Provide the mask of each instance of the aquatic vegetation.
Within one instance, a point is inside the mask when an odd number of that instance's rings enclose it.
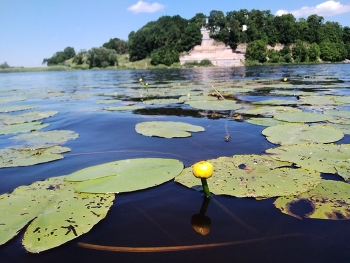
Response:
[[[193,175],[197,178],[200,178],[202,183],[202,188],[204,192],[206,197],[210,197],[211,196],[209,188],[207,182],[206,178],[207,179],[211,177],[213,173],[213,165],[209,162],[205,161],[201,161],[197,163],[195,163],[192,167],[192,171]]]
[[[78,193],[74,191],[75,183],[64,181],[65,176],[61,176],[47,179],[48,180],[35,182],[28,186],[21,186],[15,189],[13,192],[0,195],[0,244],[3,244],[15,236],[23,228],[29,223],[23,238],[22,243],[27,251],[34,253],[41,252],[63,244],[87,232],[96,224],[105,217],[113,202],[115,196],[112,194],[88,194]]]
[[[13,134],[27,132],[43,129],[51,124],[42,124],[42,122],[29,122],[27,123],[21,123],[17,124],[7,125],[0,126],[0,135]]]
[[[190,137],[192,132],[201,132],[206,130],[203,127],[182,122],[164,121],[152,121],[148,122],[144,122],[138,123],[135,127],[136,132],[145,136],[153,136],[165,138],[186,137]]]
[[[274,118],[281,121],[290,122],[319,122],[328,120],[332,119],[332,116],[324,114],[320,114],[307,112],[298,112],[296,113],[279,113],[274,115]]]
[[[302,110],[288,106],[256,106],[258,107],[246,108],[237,110],[236,113],[251,115],[252,115],[273,116],[278,113],[295,112],[302,112]]]
[[[33,122],[39,120],[45,119],[55,115],[59,112],[55,111],[45,111],[47,112],[41,111],[32,111],[30,112],[26,112],[21,114],[13,115],[7,115],[2,118],[2,120],[3,124],[7,125],[11,125],[16,124]]]
[[[276,148],[267,149],[265,153],[271,154],[271,157],[276,160],[293,162],[299,167],[314,170],[325,173],[338,174],[346,180],[350,180],[350,145],[348,144],[314,144],[310,143],[308,144],[301,144],[281,146]]]
[[[350,219],[350,213],[349,209],[350,201],[350,184],[342,182],[329,180],[322,180],[317,187],[309,191],[301,194],[290,196],[285,196],[277,198],[274,204],[283,213],[302,219],[302,217],[307,218],[321,219],[342,220]],[[291,211],[291,207],[303,202],[310,206],[311,211],[303,215],[296,214]]]
[[[0,113],[5,113],[10,112],[21,111],[33,109],[40,107],[37,105],[9,105],[7,106],[2,106],[0,109]]]
[[[205,110],[221,111],[232,110],[236,110],[242,108],[242,106],[241,104],[237,104],[234,100],[214,100],[216,101],[208,100],[204,100],[202,101],[189,101],[185,102],[185,103],[194,108]]]
[[[321,180],[320,173],[312,170],[289,168],[290,162],[277,161],[266,155],[235,155],[231,157],[220,157],[216,159],[207,160],[213,165],[214,169],[213,175],[207,181],[212,193],[218,195],[228,195],[238,197],[250,197],[261,198],[292,195],[310,190],[317,186]],[[198,184],[198,179],[194,178],[192,174],[192,169],[189,167],[183,170],[179,175],[175,177],[175,181],[187,187],[197,190],[202,190],[202,186]]]
[[[344,133],[339,129],[329,125],[318,124],[310,126],[308,124],[296,123],[285,123],[287,124],[282,124],[265,128],[262,132],[263,135],[266,136],[267,140],[273,143],[283,145],[302,143],[310,142],[321,143],[329,143],[334,142],[340,140],[344,137]]]
[[[172,179],[183,170],[183,163],[174,159],[152,158],[138,158],[134,159],[130,159],[117,161],[94,166],[82,169],[67,176],[66,181],[80,182],[74,187],[77,192],[94,193],[118,193],[135,191],[157,186]]]

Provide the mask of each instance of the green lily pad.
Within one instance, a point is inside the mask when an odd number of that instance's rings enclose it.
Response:
[[[26,250],[33,253],[41,252],[61,245],[87,232],[96,224],[105,217],[114,200],[114,195],[100,194],[88,194],[76,193],[74,190],[75,183],[65,182],[63,176],[36,182],[28,186],[21,186],[15,189],[12,193],[0,195],[0,244],[4,244],[13,237],[31,221],[24,235],[22,242]]]
[[[300,102],[301,104],[320,105],[336,105],[343,104],[343,103],[335,101],[338,96],[326,95],[314,95],[316,96],[311,96],[301,97]]]
[[[290,100],[274,99],[268,99],[270,100],[265,100],[253,102],[252,104],[259,105],[295,105],[299,103],[298,101],[294,100]]]
[[[239,197],[252,197],[261,198],[290,195],[307,191],[314,188],[321,181],[320,173],[310,170],[289,168],[291,162],[276,162],[270,157],[266,155],[237,155],[230,157],[220,157],[216,159],[208,160],[213,165],[214,169],[213,175],[207,181],[210,191],[215,194],[220,195],[229,195]],[[181,174],[176,177],[175,181],[193,189],[202,190],[201,181],[192,175],[192,168],[188,167],[183,170]]]
[[[271,154],[271,157],[277,160],[285,161],[289,161],[294,163],[298,166],[306,169],[310,169],[319,171],[319,172],[336,174],[337,173],[341,176],[346,180],[350,180],[350,144],[342,144],[338,145],[332,144],[299,144],[295,145],[288,145],[266,150],[267,153]]]
[[[165,138],[184,137],[190,137],[192,132],[201,132],[205,130],[203,127],[182,122],[164,121],[152,121],[148,122],[143,122],[136,124],[135,128],[136,132],[145,136],[153,136]]]
[[[186,104],[187,104],[194,108],[205,110],[221,111],[228,110],[236,110],[242,108],[242,106],[241,104],[237,104],[235,101],[231,100],[217,100],[211,101],[213,100],[209,100],[205,101],[187,101]]]
[[[336,96],[334,100],[339,103],[342,104],[342,103],[346,104],[350,104],[350,96]]]
[[[32,148],[18,148],[14,149],[10,148],[6,149],[0,149],[0,168],[5,167],[28,166],[52,161],[61,159],[64,157],[60,153],[68,152],[72,149],[66,147],[56,146],[41,148],[36,149]]]
[[[349,209],[350,203],[350,185],[346,183],[337,181],[326,180],[322,180],[320,184],[316,188],[304,193],[300,194],[296,196],[286,196],[277,198],[274,203],[276,207],[286,214],[302,219],[300,215],[297,215],[291,212],[291,207],[299,202],[307,202],[313,210],[302,217],[309,218],[320,219],[343,220],[350,219],[350,213]]]
[[[28,132],[32,131],[39,130],[48,126],[50,125],[48,124],[43,124],[40,122],[30,122],[28,123],[24,123],[9,125],[0,126],[0,135],[12,134],[24,132]]]
[[[310,126],[308,124],[294,123],[286,123],[288,124],[283,124],[269,127],[264,129],[261,133],[266,136],[267,140],[273,143],[282,145],[302,143],[311,142],[324,143],[328,143],[337,141],[343,138],[344,134],[341,130],[330,125],[322,125],[322,124]]]
[[[37,108],[40,106],[34,105],[12,105],[10,106],[2,106],[0,109],[0,113],[2,113],[18,111],[30,110],[31,109]]]
[[[43,119],[56,115],[59,112],[55,111],[48,111],[46,112],[34,111],[32,112],[27,112],[22,114],[14,115],[8,115],[4,118],[3,119],[3,123],[7,125],[17,124],[31,122]]]
[[[287,106],[258,106],[258,107],[243,109],[237,110],[236,113],[251,115],[252,115],[273,116],[278,113],[295,112],[302,112],[302,110],[295,108]]]
[[[179,99],[153,99],[151,100],[147,100],[143,101],[144,104],[151,105],[156,105],[154,104],[161,105],[174,104],[178,104],[183,103],[183,101]]]
[[[337,124],[332,123],[328,124],[338,129],[342,130],[344,134],[350,134],[350,124],[345,125],[341,124]]]
[[[216,101],[219,100],[215,97],[211,96],[200,95],[196,95],[192,96],[189,94],[190,95],[182,96],[178,99],[182,101]]]
[[[285,122],[277,120],[273,118],[251,118],[247,120],[246,121],[246,122],[257,125],[264,126],[273,126],[283,124],[285,124]]]
[[[123,106],[107,107],[106,106],[105,110],[112,111],[130,111],[134,110],[141,109],[145,108],[145,106],[139,105],[129,105],[131,106],[125,105],[127,106],[121,105]]]
[[[115,99],[110,99],[108,100],[99,100],[95,102],[98,104],[110,104],[117,103],[121,102],[121,100]]]
[[[24,101],[28,98],[25,97],[3,97],[5,98],[0,98],[0,104],[4,104],[13,102]]]
[[[52,130],[54,131],[38,132],[33,132],[25,134],[23,134],[10,138],[17,141],[25,141],[26,145],[29,146],[34,147],[36,148],[49,146],[62,144],[66,143],[68,140],[72,140],[77,139],[79,135],[76,133],[72,131],[66,130]]]
[[[325,121],[333,118],[332,117],[332,116],[324,114],[311,113],[307,112],[301,112],[297,113],[279,113],[274,115],[274,118],[281,121],[290,122],[318,122]]]
[[[71,174],[66,177],[66,181],[83,181],[76,185],[75,190],[79,192],[92,193],[118,193],[135,191],[152,187],[159,185],[172,179],[183,170],[183,163],[174,159],[150,158],[140,158],[136,159],[130,159],[117,161],[94,166],[83,169]]]

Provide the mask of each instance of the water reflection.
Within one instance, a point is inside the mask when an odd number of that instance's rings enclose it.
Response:
[[[193,229],[198,233],[202,235],[206,235],[210,232],[211,220],[209,217],[205,215],[205,214],[211,198],[209,198],[205,196],[203,200],[202,206],[201,206],[199,214],[194,214],[191,219],[191,224]]]

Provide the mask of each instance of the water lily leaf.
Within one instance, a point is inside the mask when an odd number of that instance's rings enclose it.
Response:
[[[300,102],[301,104],[320,105],[335,105],[344,104],[340,102],[336,102],[336,98],[339,96],[325,95],[316,95],[314,96],[310,96],[302,97],[300,98]]]
[[[135,128],[136,132],[145,136],[154,136],[166,138],[183,137],[190,137],[192,132],[201,132],[205,130],[203,127],[182,122],[164,121],[152,121],[148,122],[143,122],[136,124]]]
[[[324,114],[330,115],[342,118],[350,118],[350,111],[338,110],[330,109],[332,110],[328,110],[324,111]]]
[[[242,108],[242,105],[236,103],[235,101],[231,100],[217,100],[211,101],[213,100],[209,100],[205,101],[187,101],[186,104],[187,104],[194,108],[205,110],[214,110],[218,111],[223,110],[236,110]]]
[[[74,190],[75,183],[64,181],[64,176],[47,179],[44,181],[39,181],[27,186],[21,186],[15,189],[12,193],[0,195],[0,244],[3,244],[13,237],[32,220],[24,235],[22,242],[24,246],[29,252],[36,253],[47,250],[65,243],[87,232],[96,224],[105,217],[114,200],[114,195],[100,194],[88,194],[76,193]]]
[[[144,104],[151,105],[158,104],[158,105],[175,104],[183,103],[183,101],[179,99],[153,99],[151,100],[147,100],[143,101]]]
[[[237,110],[236,113],[252,115],[272,116],[278,113],[295,112],[302,112],[302,110],[295,108],[287,106],[258,106],[258,107],[243,109]]]
[[[196,95],[192,96],[189,94],[185,96],[181,96],[179,99],[179,100],[184,101],[216,101],[218,100],[217,97],[201,95]]]
[[[28,148],[4,149],[0,149],[0,168],[5,167],[28,166],[52,161],[64,158],[60,153],[68,152],[72,149],[66,147],[56,146],[51,147],[34,149]]]
[[[121,102],[121,100],[115,99],[111,99],[107,100],[99,100],[95,102],[98,104],[111,104]]]
[[[341,104],[349,104],[350,102],[350,96],[336,96],[334,99],[335,101]]]
[[[294,100],[290,100],[274,99],[268,99],[270,100],[265,100],[252,102],[252,104],[261,105],[295,105],[299,103],[298,101]]]
[[[71,174],[66,177],[66,180],[71,181],[83,181],[76,185],[75,190],[79,192],[92,193],[114,193],[129,192],[154,187],[172,179],[182,171],[184,166],[182,162],[174,159],[150,158],[139,158],[137,159],[130,159],[117,161],[94,166],[83,169]]]
[[[25,141],[26,145],[29,146],[36,148],[51,146],[56,145],[63,144],[69,140],[73,140],[77,138],[78,138],[78,134],[72,131],[66,130],[51,130],[53,131],[39,132],[33,132],[25,134],[23,134],[10,138],[17,141]]]
[[[24,101],[28,98],[25,97],[3,97],[5,98],[0,98],[0,104],[4,104],[13,102]]]
[[[139,105],[121,105],[123,106],[107,107],[106,106],[105,110],[112,111],[130,111],[134,110],[141,109],[145,108],[145,106]]]
[[[332,144],[296,144],[298,145],[282,146],[271,149],[266,150],[267,153],[272,154],[271,157],[277,160],[288,161],[295,163],[297,166],[302,167],[306,169],[311,169],[319,171],[319,172],[336,174],[337,173],[341,176],[346,180],[350,180],[350,144],[342,144],[338,145]]]
[[[10,106],[2,106],[0,109],[0,113],[10,112],[19,111],[28,110],[40,107],[37,105],[12,105]]]
[[[274,115],[274,118],[278,120],[289,122],[318,122],[325,121],[333,118],[332,117],[332,116],[324,114],[320,114],[307,112],[301,112],[297,113],[279,113]]]
[[[312,211],[302,216],[308,218],[322,219],[341,220],[350,219],[350,213],[349,209],[350,203],[350,185],[346,183],[337,181],[326,180],[322,180],[320,184],[316,188],[304,193],[294,196],[286,196],[277,198],[274,205],[284,213],[301,219],[300,215],[295,214],[291,211],[291,207],[298,204],[298,202],[306,202],[310,207]]]
[[[263,135],[266,136],[267,140],[273,143],[282,145],[302,143],[308,142],[327,143],[338,141],[344,137],[344,134],[341,130],[330,125],[322,125],[322,124],[310,126],[308,124],[294,123],[289,123],[285,124],[282,124],[265,128],[262,132]]]
[[[43,124],[40,122],[31,122],[27,123],[24,123],[9,125],[0,126],[0,135],[11,134],[13,134],[23,132],[28,132],[36,130],[39,130],[48,126],[50,125],[48,124]]]
[[[31,122],[43,119],[56,115],[59,112],[55,111],[50,111],[42,112],[38,111],[34,111],[32,112],[27,112],[22,114],[14,115],[8,115],[4,118],[3,119],[3,123],[7,125],[18,124],[22,123]]]
[[[342,130],[344,134],[350,134],[350,123],[346,125],[340,124],[329,123],[331,124],[328,124],[338,129]]]
[[[239,197],[251,197],[262,198],[289,195],[304,192],[314,188],[321,181],[320,173],[310,170],[288,168],[292,164],[288,162],[276,162],[270,157],[266,155],[236,155],[231,157],[220,157],[216,159],[208,160],[213,165],[214,169],[212,177],[207,180],[208,185],[211,192],[218,195],[229,195]],[[202,190],[200,179],[193,176],[191,166],[183,170],[181,174],[176,177],[175,181],[188,187],[198,190]]]
[[[264,126],[273,126],[283,124],[285,124],[285,122],[277,120],[273,118],[251,118],[247,120],[246,121],[246,122],[257,125]]]

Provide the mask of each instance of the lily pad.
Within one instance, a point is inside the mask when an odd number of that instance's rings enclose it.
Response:
[[[7,125],[17,124],[31,122],[43,119],[56,115],[59,112],[55,111],[50,111],[42,112],[38,111],[34,111],[32,112],[27,112],[22,114],[14,115],[7,115],[5,118],[4,117],[2,122]]]
[[[123,106],[107,107],[106,106],[105,110],[112,111],[130,111],[134,110],[141,109],[145,108],[145,106],[139,105],[132,105],[128,106],[122,105]]]
[[[26,145],[29,146],[38,148],[39,147],[51,146],[56,145],[63,144],[69,140],[73,140],[77,138],[78,138],[78,134],[72,131],[66,130],[52,130],[54,131],[38,132],[32,132],[27,134],[23,134],[10,138],[17,141],[25,141]]]
[[[165,138],[184,137],[190,137],[192,132],[201,132],[205,130],[203,127],[182,122],[164,121],[152,121],[148,122],[143,122],[136,124],[135,129],[137,133],[147,136],[153,136]]]
[[[43,124],[40,122],[30,122],[28,123],[24,123],[9,125],[0,126],[0,135],[12,134],[24,132],[28,132],[36,130],[39,130],[48,126],[50,125],[48,124]]]
[[[324,114],[311,113],[307,112],[301,112],[297,113],[279,113],[274,115],[274,118],[278,120],[289,122],[318,122],[325,121],[333,118],[332,117],[332,116]]]
[[[302,218],[300,215],[295,214],[291,211],[291,207],[299,202],[305,202],[310,205],[311,211],[307,214],[302,216],[308,218],[322,219],[341,220],[345,220],[350,219],[350,212],[349,208],[350,204],[350,185],[346,183],[337,181],[326,180],[322,180],[320,184],[316,188],[304,193],[300,194],[296,196],[286,196],[277,198],[274,204],[279,209],[284,213],[301,219]]]
[[[183,163],[174,159],[150,158],[139,158],[137,159],[130,159],[117,161],[94,166],[83,169],[71,174],[66,177],[66,181],[83,181],[76,185],[75,190],[79,192],[92,193],[116,193],[136,191],[156,186],[172,179],[183,170]]]
[[[306,169],[310,169],[319,171],[319,172],[336,174],[337,173],[341,176],[346,180],[350,180],[350,144],[342,144],[338,145],[332,144],[299,144],[295,145],[288,145],[266,150],[267,153],[271,154],[271,157],[277,160],[285,161],[289,161],[294,163],[298,166]]]
[[[277,120],[273,118],[251,118],[247,120],[246,121],[246,122],[257,125],[264,126],[273,126],[283,124],[285,124],[285,122]]]
[[[274,99],[268,99],[270,100],[265,100],[253,102],[252,104],[261,105],[295,105],[299,103],[298,101],[294,100],[290,100]]]
[[[60,153],[68,152],[72,149],[66,147],[56,146],[51,146],[53,147],[39,148],[37,149],[31,148],[1,149],[0,150],[0,168],[5,167],[28,166],[52,161],[64,158]]]
[[[236,110],[242,108],[242,105],[236,103],[235,101],[231,100],[217,100],[211,101],[213,100],[209,100],[205,101],[187,101],[186,104],[187,104],[194,108],[205,110],[213,110],[217,111],[230,110]]]
[[[310,170],[289,168],[291,162],[278,162],[266,155],[236,155],[231,157],[220,157],[216,159],[208,160],[213,165],[214,169],[212,177],[207,180],[208,185],[211,192],[218,195],[229,195],[239,197],[252,197],[261,198],[290,195],[305,192],[315,187],[321,181],[320,173]],[[192,168],[188,167],[183,170],[181,174],[176,177],[175,181],[193,189],[202,190],[201,181],[192,175]]]
[[[183,103],[183,100],[177,99],[153,99],[151,100],[147,100],[143,101],[144,104],[151,105],[160,105],[175,104],[179,104]]]
[[[0,109],[0,113],[12,112],[16,111],[20,111],[32,109],[40,107],[37,105],[12,105],[10,106],[2,106]]]
[[[24,101],[28,98],[25,97],[3,97],[5,98],[0,98],[0,104],[4,104],[13,102]]]
[[[288,123],[286,124],[282,124],[265,128],[262,132],[263,135],[266,136],[267,140],[273,143],[282,145],[302,143],[311,142],[324,143],[328,143],[337,141],[343,138],[344,134],[341,130],[330,125],[323,125],[321,124],[310,126],[308,124],[294,123]]]
[[[65,243],[87,232],[96,224],[105,217],[114,200],[114,195],[100,194],[88,194],[76,193],[74,190],[75,183],[64,181],[64,177],[55,177],[43,181],[39,181],[27,186],[21,186],[15,189],[12,193],[0,195],[0,244],[4,244],[13,237],[30,222],[31,222],[26,231],[22,242],[24,246],[29,252],[36,253],[47,250]]]
[[[259,106],[261,107],[257,107],[244,109],[237,110],[236,113],[252,115],[272,116],[278,113],[295,112],[302,112],[302,110],[295,108],[287,106]]]

